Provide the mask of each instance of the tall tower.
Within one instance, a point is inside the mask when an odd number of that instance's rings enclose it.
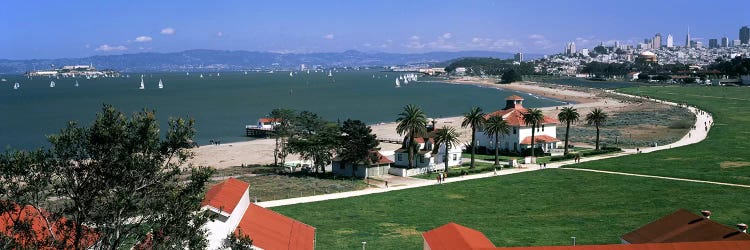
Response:
[[[729,41],[728,37],[725,36],[721,38],[721,47],[729,47]]]
[[[673,38],[671,34],[668,34],[666,42],[668,44],[666,45],[669,49],[670,48],[674,47],[674,42]]]
[[[569,42],[571,43],[567,43],[566,48],[566,53],[567,55],[571,55],[576,53],[576,47],[574,42]]]
[[[691,42],[690,33],[689,26],[688,29],[686,37],[685,46],[687,48],[691,47]]]
[[[654,49],[659,49],[661,46],[661,41],[662,35],[659,33],[657,33],[654,37],[652,41],[652,46],[650,46]]]
[[[740,43],[743,44],[750,44],[750,28],[747,26],[742,26],[744,27],[740,28],[739,35]]]

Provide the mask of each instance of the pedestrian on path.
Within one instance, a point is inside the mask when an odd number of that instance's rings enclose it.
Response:
[[[442,173],[438,173],[440,174],[436,176],[437,183],[440,184],[441,182],[441,177]]]
[[[447,172],[443,172],[445,173],[441,174],[441,178],[443,182],[444,182],[447,176]]]
[[[543,163],[543,169],[546,169],[546,163]]]
[[[385,187],[388,188],[388,181],[385,181]]]

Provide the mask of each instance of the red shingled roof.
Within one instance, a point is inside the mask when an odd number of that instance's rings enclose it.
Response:
[[[75,228],[67,225],[68,221],[64,216],[58,218],[43,209],[39,211],[30,205],[23,206],[5,201],[0,201],[7,205],[10,211],[6,211],[0,214],[0,234],[14,239],[16,243],[26,248],[41,249],[59,249],[53,245],[62,243],[65,249],[74,249]],[[95,244],[99,240],[99,235],[90,228],[83,226],[83,232],[84,234],[81,240],[81,246],[87,248]],[[13,232],[14,221],[27,222],[31,227],[33,236],[29,238]],[[65,242],[45,242],[52,239],[53,234],[58,241],[62,240]],[[45,217],[50,220],[50,226],[45,221]]]
[[[279,118],[260,118],[259,121],[260,122],[264,123],[277,122],[281,121],[281,119]]]
[[[375,154],[377,154],[378,159],[377,164],[388,164],[393,163],[395,162],[389,159],[383,155],[378,151],[376,151]]]
[[[729,250],[750,249],[750,241],[710,241],[708,242],[690,242],[668,243],[631,244],[594,245],[561,246],[549,246],[527,247],[493,248],[487,248],[485,249],[506,250]]]
[[[249,187],[249,184],[240,180],[234,178],[230,178],[210,188],[206,194],[204,199],[201,204],[202,207],[207,205],[219,210],[224,211],[231,214],[241,199],[243,195]]]
[[[510,96],[509,96],[505,99],[508,100],[523,100],[525,99],[517,95],[512,95]]]
[[[548,135],[534,135],[535,143],[543,143],[558,142],[561,141],[556,138]],[[531,136],[527,136],[522,140],[520,144],[525,145],[530,145],[531,143]]]
[[[714,241],[722,241],[727,240],[731,241],[740,240],[750,241],[750,235],[740,232],[735,228],[729,227],[698,215],[692,213],[683,209],[682,209],[670,214],[622,236],[622,239],[630,243],[652,243],[675,242]]]
[[[504,109],[495,111],[484,116],[486,120],[493,116],[502,116],[507,123],[512,126],[530,126],[525,123],[523,119],[523,115],[529,110],[525,108],[512,108],[508,109]],[[559,122],[557,119],[544,115],[541,124],[555,124]]]
[[[270,210],[251,203],[245,213],[234,233],[237,234],[241,233],[250,237],[253,241],[253,245],[265,249],[273,250],[284,249],[314,249],[315,237],[315,228]]]
[[[450,223],[423,233],[422,235],[431,250],[445,250],[462,249],[495,248],[494,244],[488,240],[486,236],[482,232],[451,222]]]

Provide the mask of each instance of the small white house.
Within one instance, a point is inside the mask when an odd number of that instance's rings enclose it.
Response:
[[[235,228],[238,226],[250,203],[249,192],[249,184],[234,178],[230,178],[210,188],[207,192],[204,199],[201,204],[202,208],[211,211],[216,215],[214,219],[206,223],[204,227],[207,231],[208,249],[212,250],[221,248],[222,244],[229,234],[234,232]]]
[[[272,118],[260,118],[259,120],[258,118],[257,128],[262,129],[273,129],[274,127],[275,126],[280,124],[280,119]]]
[[[446,148],[444,143],[442,143],[438,146],[436,146],[435,139],[435,131],[431,131],[424,137],[415,137],[414,140],[417,145],[417,149],[414,153],[414,162],[413,167],[418,168],[423,168],[427,172],[431,172],[445,169],[444,168],[444,161],[446,153]],[[408,167],[409,151],[408,149],[409,143],[408,137],[405,136],[402,148],[395,151],[395,165],[401,167]],[[462,159],[461,155],[462,151],[459,146],[453,146],[448,153],[448,165],[449,167],[461,165]]]
[[[499,145],[494,145],[494,136],[490,137],[485,133],[478,133],[476,138],[478,147],[483,147],[489,150],[494,150],[497,146],[501,150],[506,150],[515,152],[519,152],[532,147],[531,142],[532,128],[530,124],[526,124],[523,119],[523,115],[529,111],[522,106],[523,98],[517,95],[513,95],[506,98],[506,106],[505,108],[486,115],[485,118],[489,118],[493,116],[501,116],[511,127],[510,133],[499,138]],[[556,126],[558,120],[548,116],[544,116],[543,120],[537,127],[535,133],[535,148],[540,148],[545,152],[549,152],[559,146],[560,142],[556,137]]]
[[[358,177],[362,178],[375,177],[385,175],[389,173],[389,170],[393,161],[389,159],[378,151],[372,151],[372,159],[367,162],[359,162],[357,163],[340,161],[342,160],[338,157],[332,161],[332,168],[331,170],[334,175]]]

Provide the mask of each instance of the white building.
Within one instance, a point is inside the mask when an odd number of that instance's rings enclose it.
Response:
[[[674,47],[674,43],[673,38],[671,34],[668,34],[666,41],[667,41],[667,47],[670,48]]]
[[[273,129],[274,127],[275,126],[280,124],[280,119],[270,118],[260,118],[259,120],[258,118],[257,128],[262,129]]]
[[[532,130],[531,125],[525,123],[522,116],[529,111],[522,106],[523,98],[517,95],[513,95],[506,98],[506,107],[502,109],[486,115],[485,118],[496,116],[501,116],[511,127],[510,133],[499,138],[499,145],[494,145],[494,137],[490,137],[485,133],[478,133],[476,138],[478,147],[493,150],[497,147],[501,150],[506,150],[520,153],[524,149],[531,148],[531,138]],[[560,141],[556,137],[556,125],[559,120],[545,115],[542,121],[535,130],[535,148],[541,148],[544,152],[548,152],[558,147]]]
[[[361,178],[376,177],[388,174],[392,161],[378,151],[373,151],[371,159],[366,162],[359,162],[355,163],[351,162],[344,162],[338,157],[332,161],[332,166],[331,170],[334,175],[345,176],[359,177]]]
[[[203,209],[209,210],[215,214],[214,219],[206,223],[204,227],[207,231],[208,249],[212,250],[216,249],[220,249],[224,241],[230,233],[233,233],[241,221],[250,202],[249,193],[249,184],[234,178],[229,178],[223,182],[219,183],[208,190],[201,205]]]
[[[444,168],[444,161],[446,153],[446,148],[444,143],[442,143],[438,146],[435,145],[435,136],[437,131],[430,131],[423,137],[415,137],[414,140],[417,144],[417,149],[414,153],[414,162],[413,166],[416,168],[422,168],[427,172],[431,172],[445,169]],[[409,152],[408,150],[409,144],[408,137],[405,137],[402,148],[395,151],[395,165],[403,167],[408,167]],[[462,159],[461,155],[462,151],[460,147],[455,144],[448,153],[448,165],[449,167],[461,165]]]

